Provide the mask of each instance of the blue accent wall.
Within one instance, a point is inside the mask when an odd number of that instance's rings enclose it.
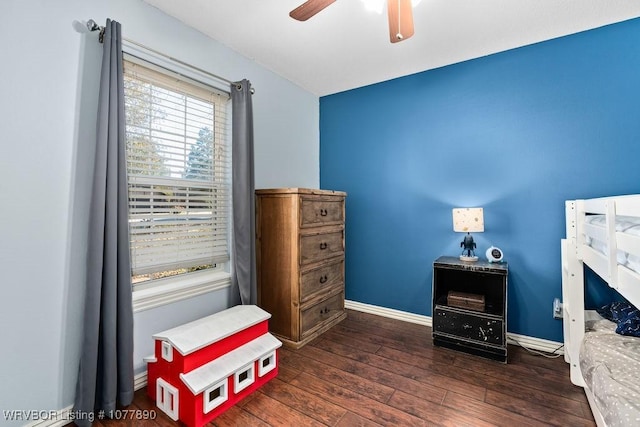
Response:
[[[485,232],[474,234],[481,257],[491,244],[502,248],[509,266],[508,328],[510,332],[557,341],[562,341],[562,321],[552,319],[552,300],[561,296],[560,239],[564,237],[564,200],[640,192],[640,18],[537,44],[320,98],[320,188],[348,191],[346,227],[346,298],[355,301],[430,316],[432,262],[441,255],[459,256],[462,236],[452,231],[452,207],[484,207]]]

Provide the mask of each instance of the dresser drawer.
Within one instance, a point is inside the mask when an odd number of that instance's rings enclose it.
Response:
[[[330,297],[325,300],[306,309],[301,312],[301,330],[300,328],[301,338],[313,332],[313,330],[320,326],[325,322],[333,319],[344,312],[344,295],[341,291],[340,293]]]
[[[309,197],[301,196],[301,210],[300,225],[302,228],[326,225],[344,224],[344,198],[340,197]]]
[[[330,258],[344,253],[344,247],[343,230],[322,234],[302,235],[300,238],[300,264],[304,265]]]
[[[433,332],[454,335],[454,336],[488,344],[500,345],[504,344],[503,338],[505,335],[503,331],[504,324],[502,320],[488,316],[484,316],[467,313],[453,309],[443,308],[436,306],[433,321]]]
[[[340,258],[339,260],[302,273],[300,283],[300,301],[304,302],[311,297],[325,290],[331,289],[344,283],[344,258]]]

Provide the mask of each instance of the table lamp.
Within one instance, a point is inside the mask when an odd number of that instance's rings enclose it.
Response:
[[[484,232],[483,208],[455,208],[452,210],[453,218],[453,228],[455,232],[465,232],[467,233],[460,245],[463,249],[462,253],[459,258],[463,261],[474,262],[478,260],[478,258],[475,254],[476,245],[470,233],[473,232]]]

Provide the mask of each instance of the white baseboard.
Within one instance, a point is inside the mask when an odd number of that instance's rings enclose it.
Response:
[[[345,300],[345,308],[394,319],[423,325],[432,327],[432,319],[431,317],[368,304],[349,300]],[[562,343],[557,342],[534,337],[527,336],[511,333],[507,333],[507,339],[509,343],[532,349],[550,353],[555,351],[556,354],[564,354],[563,350],[558,348],[562,346]]]
[[[39,418],[38,420],[35,420],[25,425],[25,427],[60,427],[68,424],[73,421],[70,415],[73,409],[73,404],[63,409],[56,411],[48,411],[38,414]]]
[[[147,384],[147,372],[145,369],[145,371],[137,375],[135,375],[134,380],[134,390],[136,391],[146,386]]]
[[[57,411],[37,411],[37,414],[32,414],[33,416],[37,415],[39,419],[26,424],[25,427],[61,427],[66,425],[73,421],[73,404],[67,407]],[[146,386],[147,382],[147,372],[146,371],[134,376],[134,390],[138,390]]]
[[[432,327],[432,318],[428,316],[420,315],[388,308],[377,306],[349,300],[345,300],[345,308],[394,319],[427,326]]]
[[[538,350],[547,353],[564,354],[563,343],[543,339],[539,338],[521,335],[513,333],[507,333],[507,337],[508,343],[531,349]]]

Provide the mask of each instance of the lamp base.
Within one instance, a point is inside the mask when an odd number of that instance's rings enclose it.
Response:
[[[466,262],[477,262],[479,258],[477,257],[479,256],[470,256],[460,255],[459,259]]]

